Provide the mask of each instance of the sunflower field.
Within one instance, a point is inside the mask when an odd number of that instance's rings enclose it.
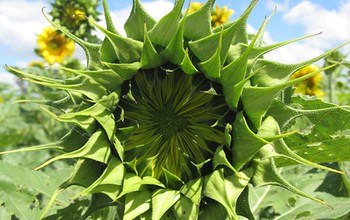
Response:
[[[338,51],[346,43],[306,61],[293,64],[284,64],[263,58],[266,53],[310,36],[269,45],[264,42],[264,30],[272,16],[262,19],[260,29],[254,34],[247,32],[247,18],[260,6],[258,0],[253,0],[236,20],[229,20],[234,11],[227,6],[215,5],[213,0],[202,3],[176,0],[172,10],[159,20],[155,20],[144,8],[139,0],[134,0],[130,14],[124,25],[125,37],[115,28],[106,0],[56,0],[51,2],[52,10],[41,9],[48,25],[37,37],[37,48],[33,48],[42,61],[33,61],[26,69],[5,65],[7,71],[18,77],[16,91],[7,83],[0,83],[0,219],[82,220],[87,219],[114,220],[205,219],[226,220],[247,219],[251,220],[276,219],[350,219],[350,209],[350,85],[342,80],[350,66],[345,55]],[[86,55],[86,63],[72,57],[77,47],[81,47]],[[100,20],[105,20],[105,28],[100,25]],[[317,61],[323,61],[323,66],[316,66]],[[101,3],[104,12],[97,11]]]

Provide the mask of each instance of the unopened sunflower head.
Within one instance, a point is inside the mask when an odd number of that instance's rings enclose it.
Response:
[[[39,47],[37,50],[39,55],[43,57],[50,65],[56,62],[58,63],[62,63],[65,58],[65,56],[72,56],[75,49],[74,41],[68,38],[63,34],[57,32],[55,27],[51,26],[47,26],[49,27],[44,28],[42,33],[39,34],[37,38],[37,43]]]
[[[319,73],[317,74],[312,76],[300,82],[295,84],[294,87],[296,87],[295,93],[300,93],[304,95],[315,96],[319,97],[320,98],[326,94],[321,91],[318,87],[319,81],[320,83],[322,79],[322,75]],[[290,79],[295,79],[306,75],[313,72],[317,71],[319,68],[317,65],[313,66],[309,65],[297,71],[292,75]]]
[[[16,71],[30,77],[29,81],[66,90],[69,95],[63,100],[55,102],[50,101],[42,103],[54,106],[65,113],[58,116],[43,108],[57,120],[77,125],[59,143],[44,147],[45,149],[56,148],[66,152],[41,165],[36,170],[59,159],[78,158],[73,175],[56,190],[46,211],[61,191],[72,185],[79,185],[87,187],[74,197],[93,194],[91,205],[82,218],[86,217],[98,208],[102,199],[109,205],[117,204],[122,207],[123,219],[160,219],[164,216],[176,219],[238,219],[238,214],[250,218],[252,214],[248,202],[248,182],[255,186],[278,185],[298,194],[323,203],[320,199],[308,196],[289,184],[279,174],[274,159],[281,157],[319,168],[329,169],[306,160],[295,154],[282,139],[296,132],[283,134],[279,122],[274,118],[276,111],[269,111],[271,105],[285,105],[278,95],[295,84],[324,70],[319,70],[289,81],[292,73],[321,59],[332,51],[305,62],[291,65],[279,64],[262,58],[265,53],[300,39],[292,40],[268,46],[262,46],[264,28],[271,17],[263,21],[261,28],[249,44],[245,27],[249,15],[258,0],[253,0],[241,17],[233,21],[212,29],[211,17],[214,1],[210,0],[194,13],[182,12],[184,0],[175,1],[174,9],[157,22],[144,10],[139,1],[135,0],[129,17],[124,26],[127,37],[122,36],[114,29],[105,0],[104,4],[107,29],[90,20],[106,37],[101,45],[88,43],[78,38],[62,27],[52,22],[55,26],[85,49],[88,61],[88,70],[77,70],[59,67],[64,70],[74,73],[76,77],[61,81]],[[82,133],[88,134],[88,139],[81,138]],[[41,150],[40,146],[28,150]]]

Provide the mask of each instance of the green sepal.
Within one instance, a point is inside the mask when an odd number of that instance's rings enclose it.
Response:
[[[145,10],[142,6],[139,0],[133,0],[132,8],[129,17],[125,23],[124,25],[124,29],[128,37],[139,41],[143,41],[144,39],[144,32],[146,32],[152,28],[156,23],[155,19],[152,18]],[[145,27],[144,25],[145,22]]]
[[[163,172],[165,175],[166,180],[166,184],[167,188],[178,190],[184,185],[184,182],[178,177],[167,170],[168,169],[163,168]]]
[[[78,77],[69,78],[64,80],[56,79],[48,77],[36,75],[29,73],[24,72],[6,65],[5,65],[7,68],[16,73],[22,75],[38,80],[42,82],[57,84],[64,84],[69,83],[67,84],[72,84],[72,82],[77,80]]]
[[[179,64],[182,62],[184,58],[186,53],[184,49],[183,39],[184,25],[187,15],[188,11],[188,7],[187,9],[184,16],[181,21],[177,30],[174,36],[170,42],[166,47],[160,54],[163,57],[169,61],[175,64]]]
[[[287,82],[295,71],[316,62],[321,59],[327,56],[331,53],[338,49],[347,44],[347,42],[321,55],[307,61],[302,62],[295,64],[283,64],[268,60],[262,59],[257,60],[253,66],[253,70],[257,70],[263,66],[267,66],[257,74],[251,78],[251,83],[254,87],[256,85],[260,87],[269,87],[281,84]]]
[[[198,218],[198,220],[216,219],[229,220],[233,220],[233,219],[229,217],[227,211],[226,211],[224,206],[218,202],[214,200],[209,200],[211,201],[207,201],[206,204],[201,206],[200,208],[200,212]],[[238,219],[239,218],[235,218],[234,220]]]
[[[34,80],[23,78],[23,80],[29,81],[34,83],[51,87],[57,88],[74,92],[77,92],[85,95],[91,99],[93,100],[97,100],[101,97],[106,93],[106,89],[97,83],[95,81],[82,76],[76,76],[78,77],[74,77],[74,79],[65,80],[65,84],[49,83]]]
[[[316,198],[310,196],[302,192],[286,181],[280,174],[274,162],[274,158],[267,158],[263,160],[259,159],[253,159],[251,164],[254,170],[254,174],[251,179],[251,183],[256,187],[259,187],[269,185],[274,185],[282,187],[290,191],[299,195],[313,200],[329,206],[331,207],[330,205]]]
[[[114,26],[112,19],[110,15],[108,7],[107,2],[106,0],[103,0],[104,17],[105,18],[107,30],[118,35],[120,35]]]
[[[89,70],[76,70],[63,67],[57,66],[57,68],[80,75],[81,75],[85,76],[98,83],[110,92],[112,92],[119,88],[122,84],[123,84],[124,80],[119,74],[114,71],[110,69],[98,70],[93,71]]]
[[[124,167],[120,160],[112,156],[110,160],[108,162],[107,167],[104,171],[102,175],[88,187],[70,199],[72,200],[78,196],[83,196],[88,195],[94,193],[103,193],[107,195],[112,199],[116,197],[121,191],[124,178],[126,172]],[[114,175],[117,173],[119,175]]]
[[[267,24],[272,17],[275,13],[277,9],[277,7],[275,7],[275,9],[273,13],[265,20],[260,29],[262,30],[260,31],[256,34],[256,38],[257,38],[255,43],[254,46],[255,47],[260,47],[262,46],[264,42],[263,41],[264,32]]]
[[[125,176],[123,183],[123,188],[121,192],[119,194],[114,200],[115,201],[125,195],[131,192],[146,190],[148,190],[146,185],[143,185],[139,183],[143,180],[138,176],[137,176],[134,174],[130,173],[126,173]]]
[[[179,27],[179,21],[181,17],[182,13],[182,8],[184,1],[185,0],[177,0],[171,12],[170,12],[159,20],[156,24],[149,32],[149,36],[152,42],[161,46],[165,47],[170,43]]]
[[[222,37],[223,31],[220,33],[219,44],[216,50],[216,51],[212,57],[205,61],[197,64],[199,68],[208,79],[215,82],[219,82],[220,76],[221,76],[221,72],[222,62],[220,57],[222,45]]]
[[[304,80],[312,76],[322,72],[333,67],[339,63],[337,63],[327,67],[308,74],[303,76],[272,87],[252,87],[248,86],[244,87],[242,94],[242,102],[246,113],[249,118],[257,129],[259,129],[263,115],[265,114],[269,107],[275,96],[284,89],[295,84]]]
[[[60,192],[64,190],[70,186],[75,185],[86,187],[87,187],[95,181],[103,172],[104,167],[100,165],[102,164],[101,163],[94,160],[86,159],[79,159],[75,165],[74,171],[71,175],[65,182],[61,184],[53,194],[44,211],[41,217],[41,219],[43,218],[60,193]]]
[[[105,163],[108,161],[111,153],[110,148],[110,142],[108,141],[106,136],[104,132],[100,130],[98,130],[91,136],[84,146],[77,150],[60,155],[49,160],[43,164],[33,170],[37,170],[53,162],[61,159],[78,158],[86,158]]]
[[[100,52],[101,45],[97,44],[94,44],[86,42],[72,34],[69,30],[50,20],[45,14],[42,9],[42,11],[44,16],[54,27],[58,29],[67,36],[82,47],[85,52],[87,59],[87,68],[91,70],[101,69],[102,67],[101,63],[99,62]]]
[[[181,196],[180,192],[176,190],[166,189],[160,189],[155,191],[154,190],[152,197],[152,219],[155,220],[159,220],[164,214],[169,209],[179,200]]]
[[[147,31],[145,26],[144,28],[144,39],[143,50],[141,58],[141,68],[144,69],[150,69],[155,68],[165,63],[166,61],[166,59],[165,59],[160,55],[158,53],[153,46],[153,45],[149,37]],[[146,23],[144,23],[144,27],[145,25],[146,27]]]
[[[180,196],[182,197],[172,206],[172,210],[177,220],[197,220],[199,212],[199,206],[194,203],[188,198],[184,196]]]
[[[70,97],[69,95],[57,101],[45,100],[18,100],[12,103],[12,104],[17,103],[34,103],[51,106],[63,112],[64,113],[76,112],[81,106]]]
[[[113,203],[110,197],[109,198],[106,194],[100,193],[93,193],[91,196],[90,203],[87,209],[84,213],[80,218],[79,220],[84,220],[88,218],[92,213],[100,209],[110,206],[116,206],[121,205],[116,202]]]
[[[252,0],[248,7],[246,8],[245,12],[249,11],[248,12],[248,14],[245,18],[244,21],[241,22],[241,27],[243,28],[239,28],[237,32],[234,35],[232,40],[231,45],[235,45],[241,43],[248,45],[248,36],[246,28],[247,24],[248,17],[251,11],[251,8],[254,7],[258,0]],[[224,29],[226,29],[230,27],[239,21],[240,21],[241,18],[237,18],[236,20],[229,22],[225,23],[224,25]],[[221,27],[219,26],[212,30],[214,34],[215,33],[220,32]]]
[[[133,157],[135,158],[131,161],[130,162],[126,161],[122,162],[126,165],[127,168],[131,168],[138,177],[139,173],[138,175],[137,164],[137,157]]]
[[[258,38],[259,34],[262,30],[266,21],[265,19],[262,25],[255,37],[249,46],[240,57],[235,60],[223,68],[221,72],[220,82],[223,86],[223,93],[225,97],[225,100],[231,110],[236,111],[238,106],[239,99],[242,93],[244,86],[248,80],[248,79],[253,76],[249,76],[244,79],[246,75],[248,67],[249,57],[250,53]],[[261,69],[259,69],[253,74],[255,74]]]
[[[215,170],[217,166],[222,165],[224,165],[229,168],[235,173],[237,173],[237,171],[231,164],[228,160],[225,153],[223,149],[223,145],[220,145],[216,150],[213,159],[213,169]]]
[[[123,220],[132,220],[136,218],[138,216],[149,210],[151,207],[151,203],[152,193],[147,190],[143,190],[145,191],[140,191],[129,193],[126,195],[125,202],[125,206]]]
[[[246,169],[245,169],[240,172],[238,172],[233,175],[226,177],[225,178],[225,185],[229,200],[232,206],[236,208],[237,200],[241,194],[248,185],[248,184],[250,180],[253,175],[253,170],[252,168],[248,168]]]
[[[101,62],[118,63],[119,61],[117,55],[113,49],[110,49],[114,47],[113,46],[110,41],[107,37],[105,37],[102,43],[100,51],[101,55],[100,58]]]
[[[239,196],[236,203],[236,212],[237,214],[245,217],[250,220],[255,220],[255,218],[254,214],[253,214],[249,204],[249,189],[248,185],[247,185]]]
[[[260,148],[269,143],[269,142],[258,136],[251,131],[244,117],[243,112],[239,112],[236,116],[236,118],[232,126],[233,127],[232,134],[233,142],[232,146],[232,150],[233,154],[232,163],[235,169],[239,169],[246,163],[258,152]]]
[[[264,21],[258,32],[248,47],[241,56],[227,65],[223,68],[221,73],[220,82],[223,85],[224,89],[224,94],[225,96],[227,92],[225,92],[225,87],[231,87],[237,84],[243,80],[246,75],[247,71],[249,57],[250,53],[254,46],[258,38],[259,34],[262,30],[262,28],[266,22],[266,20],[264,20]],[[239,93],[238,92],[237,96],[241,94]]]
[[[201,177],[197,177],[199,178],[193,179],[184,184],[180,190],[180,192],[188,198],[192,200],[194,204],[198,205],[199,206],[201,200],[203,184],[203,178]]]
[[[198,174],[202,175],[202,169],[206,164],[213,160],[210,158],[206,160],[198,164],[197,164],[193,162],[190,162],[196,167]]]
[[[228,105],[230,108],[232,110],[236,112],[237,110],[239,101],[243,90],[244,86],[252,76],[257,75],[257,73],[262,69],[266,67],[264,66],[263,66],[252,74],[244,79],[243,79],[233,86],[225,86],[223,87],[223,91],[225,95],[225,100]]]
[[[184,36],[189,39],[192,40],[196,40],[200,39],[209,35],[211,35],[211,15],[213,8],[213,7],[215,0],[210,0],[205,3],[205,5],[196,11],[188,15],[187,19],[184,26]]]
[[[218,202],[225,207],[225,209],[227,212],[230,219],[238,219],[233,206],[232,201],[229,197],[228,190],[227,192],[226,182],[224,177],[224,173],[223,169],[213,171],[211,174],[209,174],[204,177],[203,192],[203,196],[206,196],[213,199]]]
[[[221,36],[221,33],[214,33],[216,34],[208,35],[207,37],[194,41],[189,42],[189,46],[192,52],[198,57],[201,62],[203,62],[211,58],[216,52],[219,45],[220,40]],[[242,28],[241,26],[242,24],[249,14],[253,7],[252,5],[233,25],[223,31],[222,36],[222,48],[220,52],[220,61],[223,62],[226,60],[226,57],[231,45],[234,35],[236,31]]]
[[[232,124],[231,126],[228,122],[225,126],[225,145],[229,150],[231,147],[232,141],[232,137],[230,133],[231,133],[232,129]]]
[[[59,121],[71,123],[73,123],[77,125],[89,133],[87,134],[93,134],[96,128],[96,120],[92,117],[80,114],[82,112],[72,113],[66,114],[58,116],[56,115],[52,112],[47,109],[46,109],[41,106],[40,105],[41,108],[54,118]],[[93,111],[94,107],[93,106],[89,108],[82,111]]]
[[[92,20],[89,20],[104,34],[111,44],[120,63],[130,63],[135,62],[140,60],[142,52],[143,43],[129,38],[126,38],[111,32],[105,29]]]
[[[97,103],[93,106],[96,106],[95,111],[90,113],[89,116],[90,116],[96,119],[103,128],[108,138],[111,142],[115,141],[116,126],[115,121],[114,115],[104,106],[98,103]],[[103,109],[104,107],[104,111]]]
[[[141,63],[139,62],[129,63],[123,64],[125,63],[115,63],[101,62],[109,68],[111,69],[119,75],[123,80],[127,80],[131,79],[134,75],[138,73],[141,67]]]
[[[33,151],[44,150],[52,150],[65,153],[70,152],[76,150],[84,145],[88,139],[88,137],[84,138],[83,134],[84,132],[83,130],[78,128],[79,127],[74,127],[63,137],[58,141],[53,143],[45,144],[34,146],[17,149],[8,151],[4,151],[0,152],[0,155],[5,154],[21,152]]]
[[[185,56],[183,60],[180,64],[180,68],[187,74],[194,74],[199,72],[193,64],[190,57],[189,56],[187,47],[186,50]]]

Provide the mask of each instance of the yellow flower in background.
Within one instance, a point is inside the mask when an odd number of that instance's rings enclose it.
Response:
[[[74,22],[76,26],[77,25],[78,25],[80,21],[84,20],[86,18],[82,15],[85,14],[86,14],[85,11],[82,10],[84,9],[78,8],[74,5],[70,4],[65,10],[66,14],[63,16],[62,20],[66,21],[65,22],[66,25],[68,21],[69,22]]]
[[[38,61],[31,61],[29,65],[29,67],[39,67],[44,68],[45,66],[44,62]]]
[[[3,101],[3,100],[0,96],[0,103],[4,102]]]
[[[37,42],[37,43],[39,47],[39,55],[43,57],[50,65],[56,62],[61,63],[62,63],[65,57],[65,56],[69,56],[73,55],[74,49],[75,51],[74,41],[67,38],[66,38],[64,34],[58,33],[57,32],[54,27],[49,26],[49,27],[44,28],[42,33],[38,35]]]
[[[198,2],[191,3],[191,6],[188,12],[188,14],[190,14],[194,12],[195,11],[196,11],[201,8],[204,4],[205,3],[200,4],[199,2]]]
[[[225,6],[220,10],[219,4],[218,6],[217,4],[215,10],[212,11],[211,20],[211,24],[213,28],[218,26],[227,22],[230,16],[233,14],[234,10],[230,9],[231,10],[226,10],[228,9],[227,6]],[[199,9],[204,5],[204,3],[200,4],[199,2],[193,2],[195,3],[191,3],[191,6],[188,13],[190,14]]]
[[[212,27],[216,27],[227,22],[230,16],[233,14],[234,10],[230,9],[231,10],[226,10],[228,9],[227,6],[224,6],[220,11],[220,9],[219,5],[216,5],[216,7],[215,12],[214,10],[211,16],[211,19]]]
[[[318,84],[322,79],[322,75],[320,74],[316,74],[305,80],[298,83],[293,86],[297,88],[295,92],[296,93],[300,93],[304,95],[315,96],[319,98],[325,95],[327,95],[318,89]],[[290,80],[301,77],[317,70],[319,66],[313,66],[309,65],[301,69],[296,72],[291,76]]]

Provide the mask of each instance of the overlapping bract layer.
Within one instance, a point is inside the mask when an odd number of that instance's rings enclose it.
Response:
[[[297,70],[322,58],[332,51],[302,63],[290,65],[282,65],[262,58],[265,53],[297,40],[290,41],[263,47],[262,35],[269,18],[265,20],[252,42],[249,45],[245,26],[249,14],[258,0],[253,0],[243,15],[236,20],[216,28],[211,29],[210,18],[214,1],[210,0],[200,9],[188,15],[182,12],[184,0],[176,1],[173,10],[157,22],[145,11],[138,0],[134,0],[131,14],[125,25],[127,37],[121,36],[113,26],[105,0],[104,5],[107,30],[91,21],[106,36],[102,45],[91,44],[81,40],[56,24],[51,23],[85,49],[88,61],[88,70],[83,71],[64,69],[76,73],[76,77],[65,80],[58,80],[21,73],[31,78],[27,80],[40,84],[65,89],[69,96],[63,100],[41,102],[56,107],[65,113],[58,116],[47,110],[57,120],[77,125],[69,134],[56,144],[33,147],[25,150],[58,149],[66,152],[37,168],[39,168],[58,159],[71,158],[79,159],[74,172],[70,178],[60,186],[51,199],[50,206],[61,190],[73,185],[81,185],[87,188],[77,195],[93,194],[91,205],[82,218],[86,217],[98,207],[103,207],[117,204],[124,207],[124,219],[144,218],[149,219],[160,219],[164,216],[180,219],[226,219],[238,219],[238,214],[254,220],[249,208],[247,184],[250,182],[257,186],[269,184],[279,185],[303,196],[308,196],[287,183],[278,173],[274,161],[274,157],[283,157],[315,167],[325,168],[304,159],[292,152],[284,142],[282,138],[293,133],[281,134],[279,126],[272,116],[264,117],[271,103],[276,102],[283,104],[281,99],[275,99],[283,90],[304,79],[325,70],[319,70],[302,77],[289,81],[290,76]],[[190,133],[192,143],[187,145],[189,151],[178,141],[171,145],[174,154],[181,153],[190,157],[195,157],[201,154],[189,152],[198,150],[197,145],[203,148],[208,145],[202,139],[215,142],[207,148],[214,149],[210,158],[196,158],[191,169],[169,169],[163,165],[165,160],[171,164],[169,156],[164,154],[162,146],[171,146],[156,143],[160,136],[167,136],[165,141],[171,141],[174,136],[161,132],[155,128],[149,137],[144,136],[150,131],[141,126],[121,127],[124,118],[147,121],[147,116],[131,114],[119,100],[129,99],[149,105],[152,100],[145,95],[136,99],[130,87],[137,85],[144,94],[148,91],[175,103],[177,97],[184,94],[168,88],[162,90],[163,85],[142,83],[132,84],[129,80],[146,70],[154,75],[157,69],[167,69],[167,63],[173,63],[188,81],[191,74],[202,74],[209,80],[207,93],[216,96],[224,96],[225,103],[230,109],[221,122],[215,115],[215,120],[222,125],[223,136],[219,131],[216,136],[208,133],[213,129],[207,127],[203,131],[199,125],[192,128],[196,130]],[[140,172],[139,157],[146,161],[152,160],[156,167],[156,175],[146,172]],[[187,111],[185,101],[173,107]],[[183,181],[181,172],[191,173],[190,178]],[[159,98],[157,106],[166,109],[166,104]],[[152,141],[136,138],[141,134],[146,138],[157,137]],[[221,94],[211,84],[220,84]],[[158,146],[153,148],[142,148],[141,144]],[[125,151],[134,148],[133,157]],[[87,133],[88,139],[81,139],[82,133]],[[163,154],[161,163],[157,163],[158,156]],[[181,166],[182,161],[172,161],[178,163],[175,167]],[[200,105],[206,105],[209,99],[203,101]],[[167,152],[172,156],[180,160],[182,158]],[[142,112],[148,115],[149,109]],[[199,120],[187,115],[192,120]],[[147,153],[147,149],[155,151]],[[168,95],[164,90],[171,91]]]

